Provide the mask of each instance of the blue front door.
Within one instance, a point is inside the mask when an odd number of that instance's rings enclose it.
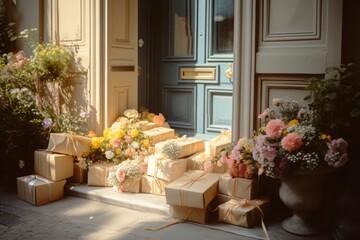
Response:
[[[158,66],[152,62],[153,67],[158,67],[158,79],[152,79],[151,83],[157,85],[149,87],[162,96],[153,95],[149,101],[157,102],[154,98],[160,98],[159,103],[160,107],[159,111],[163,113],[171,127],[175,129],[181,135],[196,136],[204,139],[217,134],[222,130],[231,128],[232,112],[232,94],[233,88],[231,74],[225,74],[231,72],[233,58],[234,0],[163,0],[156,10],[161,16],[154,15],[149,21],[153,22],[159,17],[158,26],[151,26],[154,31],[149,34],[155,34],[158,28],[162,39],[153,42],[153,47],[150,52],[157,48],[159,53]]]

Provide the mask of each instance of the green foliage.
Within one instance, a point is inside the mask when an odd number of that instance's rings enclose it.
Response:
[[[308,81],[308,88],[312,93],[304,99],[308,101],[310,109],[315,112],[314,116],[316,126],[323,132],[331,133],[333,136],[338,137],[342,135],[350,140],[359,141],[357,136],[355,136],[357,127],[356,125],[360,119],[360,82],[357,76],[352,72],[353,64],[347,64],[340,67],[331,67],[326,70],[326,75],[323,79],[315,77],[310,78]]]
[[[81,135],[86,133],[87,120],[88,114],[76,105],[72,107],[72,95],[75,88],[69,83],[69,79],[72,75],[74,58],[72,49],[51,43],[39,44],[33,42],[30,37],[34,29],[24,30],[17,37],[12,32],[13,24],[9,24],[8,33],[12,40],[21,38],[26,40],[33,51],[33,56],[27,57],[23,51],[5,54],[4,58],[0,58],[0,130],[2,134],[0,141],[0,178],[13,180],[16,176],[33,173],[33,162],[34,150],[47,147],[49,132],[67,132],[71,131]]]

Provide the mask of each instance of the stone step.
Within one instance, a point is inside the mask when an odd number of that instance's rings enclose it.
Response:
[[[169,206],[166,202],[165,196],[143,193],[121,193],[113,191],[111,187],[103,187],[89,186],[85,184],[80,185],[66,185],[65,190],[67,194],[84,198],[118,206],[123,207],[134,210],[145,212],[153,213],[162,215],[167,216],[169,215]]]

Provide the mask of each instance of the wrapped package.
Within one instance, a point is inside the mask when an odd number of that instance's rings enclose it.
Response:
[[[174,205],[170,205],[169,208],[170,217],[186,221],[189,221],[198,223],[205,224],[208,222],[209,216],[209,207],[201,208],[196,208],[181,206]]]
[[[73,176],[73,157],[69,155],[54,153],[44,150],[34,150],[34,170],[36,174],[51,180],[54,181],[64,180]]]
[[[269,204],[269,198],[262,198],[264,199],[250,200],[238,200],[232,199],[218,206],[218,219],[219,221],[243,227],[248,227],[246,228],[252,227],[259,224],[261,220],[264,216],[268,210]]]
[[[137,178],[139,177],[135,178],[129,178],[127,179],[118,186],[113,186],[113,190],[117,192],[123,192],[136,193],[140,193],[141,191],[141,178]]]
[[[69,179],[71,183],[79,184],[86,183],[87,181],[87,170],[82,168],[78,162],[75,162],[73,165],[73,176]]]
[[[219,188],[218,193],[229,195],[237,198],[241,198],[250,200],[255,198],[257,194],[258,180],[258,179],[233,178],[228,174],[230,173],[225,173],[220,176],[219,183]]]
[[[204,163],[210,159],[209,155],[203,151],[194,154],[188,157],[187,158],[187,169],[190,170],[204,170]]]
[[[205,208],[214,198],[216,196],[219,177],[219,174],[211,173],[207,173],[203,171],[197,170],[193,170],[187,172],[181,177],[167,185],[165,189],[166,202],[169,204],[174,205],[184,206],[196,208]]]
[[[177,179],[183,175],[186,171],[187,169],[187,159],[181,159],[173,160],[165,158],[160,154],[154,154],[156,155],[152,155],[147,158],[148,162],[147,174],[151,176],[171,182]]]
[[[53,152],[66,154],[80,157],[85,152],[90,150],[91,144],[91,138],[78,135],[74,134],[62,133],[52,133],[51,132],[47,150]]]
[[[209,154],[213,157],[220,154],[221,150],[225,149],[232,146],[231,131],[229,130],[225,130],[227,131],[222,131],[221,134],[207,141]]]
[[[33,205],[38,206],[45,204],[49,202],[57,200],[62,198],[64,193],[64,186],[67,180],[52,181],[43,177],[33,174],[35,175],[29,175],[17,178],[17,194],[19,198]]]
[[[199,139],[188,137],[182,137],[180,138],[174,139],[161,142],[155,144],[155,153],[159,154],[162,153],[162,147],[169,141],[173,141],[179,144],[181,148],[179,158],[183,158],[189,156],[198,152],[204,151],[205,147],[204,141]]]
[[[116,165],[114,163],[106,162],[98,162],[88,167],[88,185],[91,186],[113,186],[107,181],[109,174],[110,170]]]
[[[157,143],[160,142],[175,138],[175,130],[170,128],[162,127],[158,127],[142,132],[146,135],[150,137],[150,145],[153,146]]]
[[[165,186],[169,184],[169,182],[165,180],[157,178],[157,177],[150,176],[144,175],[146,176],[142,176],[141,185],[141,192],[145,193],[149,193],[159,195],[165,195]]]
[[[159,126],[156,123],[147,121],[143,120],[145,121],[140,121],[136,123],[136,127],[137,127],[143,131],[149,130],[155,128]]]

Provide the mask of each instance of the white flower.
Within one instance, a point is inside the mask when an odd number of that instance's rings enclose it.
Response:
[[[113,158],[114,158],[115,154],[113,151],[109,150],[105,152],[105,157],[109,160]]]

